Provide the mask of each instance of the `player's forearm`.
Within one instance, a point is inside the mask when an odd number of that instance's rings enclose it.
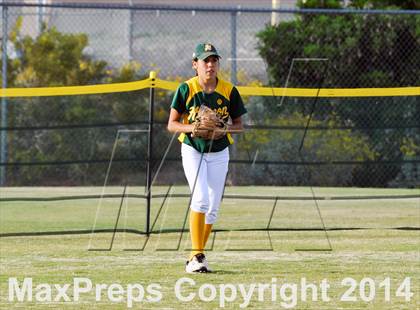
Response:
[[[176,133],[187,133],[192,132],[194,124],[183,124],[178,121],[169,121],[168,124],[167,128],[169,132]]]
[[[241,120],[235,119],[237,120],[233,120],[232,123],[227,126],[227,132],[230,133],[240,133],[244,131],[244,128]]]

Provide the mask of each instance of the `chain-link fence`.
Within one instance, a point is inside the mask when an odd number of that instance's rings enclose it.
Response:
[[[117,68],[132,60],[140,62],[144,71],[158,70],[161,77],[173,78],[178,76],[185,77],[193,74],[190,63],[193,49],[198,42],[211,41],[222,55],[221,66],[239,86],[254,79],[266,84],[269,80],[282,87],[293,57],[328,57],[331,62],[345,60],[332,67],[329,75],[336,77],[328,84],[334,87],[370,87],[372,82],[365,74],[374,69],[390,69],[393,77],[377,74],[375,83],[376,87],[410,86],[418,82],[417,67],[419,62],[411,63],[407,62],[412,58],[418,61],[418,32],[419,15],[417,11],[401,13],[397,11],[364,12],[347,11],[305,10],[281,10],[275,13],[267,9],[204,8],[117,6],[54,5],[43,7],[14,4],[8,6],[3,3],[1,29],[10,35],[19,18],[21,18],[20,36],[36,37],[41,34],[44,22],[48,28],[56,28],[60,33],[71,34],[85,33],[88,39],[84,53],[100,60],[105,60],[110,68]],[[10,42],[8,48],[9,58],[19,58],[19,53]],[[274,13],[279,23],[273,28],[269,27]],[[359,84],[354,82],[354,71],[360,78]],[[394,47],[386,52],[381,48]],[[271,39],[270,31],[277,35]],[[308,75],[306,82],[314,77]]]
[[[85,33],[90,40],[85,53],[106,61],[112,67],[119,67],[131,60],[141,62],[144,71],[159,70],[160,77],[190,76],[193,72],[190,66],[193,49],[198,42],[211,41],[218,49],[222,56],[221,67],[228,72],[233,69],[249,77],[266,83],[268,79],[265,65],[257,49],[257,33],[264,29],[271,22],[272,14],[269,10],[226,8],[198,8],[169,7],[110,6],[59,5],[45,6],[42,10],[37,6],[20,5],[7,7],[7,22],[9,31],[15,24],[18,17],[23,17],[21,35],[37,36],[42,30],[42,24],[46,23],[49,28],[55,27],[61,33]],[[294,20],[294,14],[287,12],[277,13],[279,21]],[[237,81],[240,85],[249,81],[238,78]]]
[[[2,5],[2,33],[10,39],[3,41],[3,87],[64,86],[71,75],[70,83],[95,84],[142,79],[149,70],[158,70],[160,78],[183,80],[192,74],[190,57],[197,42],[210,41],[219,49],[223,76],[239,85],[264,85],[268,87],[338,88],[397,87],[417,87],[420,83],[419,13],[376,12],[351,13],[347,11],[279,11],[279,24],[270,27],[272,11],[266,10],[143,7],[47,6],[41,10],[36,6],[12,5]],[[238,136],[232,159],[232,168],[229,180],[232,184],[409,187],[419,186],[420,110],[419,96],[402,96],[384,89],[374,91],[374,95],[330,98],[267,96],[243,96],[248,110],[245,134]],[[121,93],[56,97],[3,98],[1,111],[2,155],[1,164],[5,185],[103,185],[113,146],[117,146],[109,182],[114,184],[146,182],[147,134],[150,125],[153,129],[153,171],[163,172],[155,179],[159,184],[185,182],[180,164],[178,144],[173,141],[163,166],[159,166],[172,137],[165,130],[172,92],[156,89],[153,124],[149,123],[149,90]],[[134,60],[143,66],[131,75],[120,68]],[[58,45],[63,50],[80,51],[80,58],[65,54],[53,60]],[[53,66],[71,68],[60,77]],[[117,145],[115,138],[119,129],[121,133]],[[35,62],[37,49],[42,57]],[[312,115],[306,135],[304,131]],[[86,35],[71,39],[81,33]]]

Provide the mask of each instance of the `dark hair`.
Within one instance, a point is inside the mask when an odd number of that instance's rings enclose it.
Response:
[[[196,62],[198,61],[198,58],[196,57],[195,56],[192,60]],[[198,76],[198,74],[197,70],[193,70],[195,71],[195,76]]]

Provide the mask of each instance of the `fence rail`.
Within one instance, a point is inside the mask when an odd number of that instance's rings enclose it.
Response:
[[[187,11],[210,12],[259,13],[285,13],[312,14],[312,13],[341,14],[407,14],[411,15],[416,14],[420,14],[420,10],[382,9],[351,9],[347,8],[339,9],[324,9],[320,8],[316,9],[280,8],[263,8],[236,6],[198,6],[190,5],[186,6],[178,5],[157,5],[131,4],[99,3],[61,3],[41,4],[4,1],[0,3],[0,6],[5,7],[24,7],[47,8],[91,9],[124,10],[157,11],[155,10],[168,11]]]

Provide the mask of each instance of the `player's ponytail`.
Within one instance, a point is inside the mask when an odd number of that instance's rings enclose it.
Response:
[[[192,59],[194,60],[192,61],[197,62],[198,60],[198,58],[196,57]],[[197,70],[194,69],[195,73],[195,76],[198,76],[198,74]]]

